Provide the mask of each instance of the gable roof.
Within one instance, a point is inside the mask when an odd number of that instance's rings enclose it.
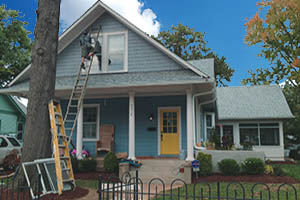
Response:
[[[8,95],[2,94],[7,97],[8,100],[16,109],[25,119],[26,117],[27,111],[26,106],[25,106],[20,102],[18,101],[20,100],[16,99],[18,98],[10,95]]]
[[[77,20],[67,29],[63,33],[59,38],[58,50],[58,54],[64,50],[68,45],[82,33],[82,31],[86,29],[91,25],[105,12],[107,12],[117,19],[118,21],[150,43],[155,47],[179,64],[185,68],[189,69],[198,75],[204,78],[211,78],[207,74],[198,69],[198,68],[187,62],[178,56],[150,37],[145,33],[126,19],[120,15],[115,11],[103,3],[103,2],[99,0],[90,8]],[[10,87],[16,83],[23,81],[25,77],[29,75],[29,70],[32,65],[28,65],[8,86]]]
[[[218,120],[244,120],[267,119],[282,119],[293,118],[292,114],[282,91],[280,87],[276,85],[269,86],[265,85],[266,86],[252,86],[230,87],[223,87],[217,88],[217,98]]]
[[[187,61],[201,71],[203,72],[212,78],[216,77],[215,76],[214,67],[214,60],[213,58],[209,58],[207,59],[191,60]]]

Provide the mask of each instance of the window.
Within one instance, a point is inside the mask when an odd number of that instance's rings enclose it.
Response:
[[[260,124],[260,141],[261,145],[279,145],[279,125],[275,123],[276,124]]]
[[[13,146],[18,147],[20,146],[19,142],[14,138],[10,137],[7,137],[7,138]]]
[[[17,138],[18,140],[22,140],[23,136],[23,131],[24,127],[23,123],[18,123],[17,132]]]
[[[243,145],[245,143],[249,143],[249,142],[254,145],[259,145],[258,132],[258,124],[241,124],[239,125],[240,131],[240,144]]]
[[[249,142],[254,145],[280,145],[279,134],[279,124],[277,123],[259,123],[261,124],[255,123],[251,123],[253,124],[239,124],[240,132],[240,143],[241,145],[246,142]]]
[[[0,147],[7,147],[8,145],[7,141],[3,138],[1,136],[0,139]]]
[[[95,47],[96,51],[95,56],[93,61],[93,65],[91,71],[92,73],[107,72],[122,72],[127,71],[127,46],[128,48],[127,41],[127,32],[120,32],[116,33],[105,33],[101,35],[98,39],[98,44],[94,41],[92,42],[95,44],[100,45],[100,49]],[[93,37],[96,38],[95,34]]]
[[[99,107],[96,105],[87,105],[89,106],[84,106],[83,111],[83,139],[90,140],[97,140],[98,138],[98,125],[99,119],[98,121],[99,111]]]
[[[215,120],[214,116],[215,117],[214,113],[205,113],[205,126],[206,136],[206,140],[209,141],[211,136],[212,136],[214,127],[215,127]]]

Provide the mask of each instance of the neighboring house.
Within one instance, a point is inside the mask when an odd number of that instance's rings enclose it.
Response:
[[[228,98],[232,98],[229,93],[234,92],[234,88],[216,88],[214,76],[214,59],[209,59],[186,62],[171,52],[104,4],[99,0],[82,16],[60,36],[59,41],[56,78],[56,87],[55,96],[60,99],[65,110],[79,67],[81,58],[79,43],[79,36],[87,29],[92,31],[92,35],[96,34],[100,23],[102,28],[99,40],[102,46],[102,68],[95,57],[86,92],[82,113],[77,122],[78,129],[73,138],[80,150],[82,143],[92,155],[96,155],[96,142],[101,138],[100,125],[114,124],[114,146],[115,152],[127,152],[130,159],[135,159],[141,157],[178,157],[186,152],[186,160],[191,161],[195,159],[194,150],[198,148],[196,143],[207,139],[208,132],[214,128],[214,118],[216,111],[219,115],[219,123],[226,127],[227,122],[234,125],[235,129],[242,125],[242,121],[246,120],[245,123],[255,121],[257,127],[261,127],[263,123],[270,123],[272,131],[280,127],[279,149],[283,143],[282,132],[282,119],[292,117],[284,98],[279,90],[274,93],[281,97],[274,96],[275,105],[280,106],[279,110],[285,110],[286,115],[280,116],[276,114],[260,118],[260,115],[246,115],[247,118],[238,118],[241,113],[235,113],[234,107],[237,106],[237,111],[245,109],[253,109],[245,106],[253,106],[260,110],[266,110],[256,103],[251,104],[247,97],[241,98],[244,102],[231,105],[232,109],[227,108],[226,97],[223,93],[228,94]],[[30,65],[5,89],[0,90],[1,93],[7,93],[22,96],[27,96],[29,85],[29,77]],[[273,93],[263,93],[261,98],[272,99]],[[232,134],[236,135],[235,140],[239,146],[238,131]],[[252,136],[252,131],[243,134]],[[279,134],[267,133],[275,136]],[[272,89],[277,87],[266,87]],[[233,111],[233,115],[228,115]]]
[[[9,95],[6,95],[0,94],[0,135],[10,135],[15,136],[21,143],[23,140],[23,136],[25,131],[26,113],[26,108],[22,103],[17,100],[17,98]]]

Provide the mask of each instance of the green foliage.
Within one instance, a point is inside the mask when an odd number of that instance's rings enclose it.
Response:
[[[31,47],[31,42],[27,35],[31,34],[23,27],[28,23],[21,21],[22,17],[20,17],[18,11],[12,10],[6,10],[5,6],[0,6],[0,88],[6,85],[15,77],[30,63]]]
[[[197,160],[200,162],[199,175],[204,176],[206,176],[211,175],[212,171],[212,156],[210,154],[206,154],[201,152],[199,152],[197,156]]]
[[[218,167],[219,169],[224,175],[229,176],[234,176],[238,175],[240,171],[240,167],[238,163],[235,160],[231,159],[224,159],[219,162],[218,163]]]
[[[91,158],[83,159],[84,160],[79,160],[75,157],[72,157],[71,160],[73,171],[74,173],[87,172],[95,172],[97,167],[97,161],[95,159]]]
[[[296,87],[291,85],[287,83],[283,88],[283,92],[284,94],[290,109],[295,117],[296,118],[285,120],[283,125],[285,136],[289,136],[287,135],[293,136],[292,140],[287,137],[285,138],[285,142],[288,143],[295,144],[299,144],[300,142],[300,87]]]
[[[243,80],[243,84],[251,83],[252,84],[269,84],[273,82],[278,83],[282,80],[286,80],[295,81],[294,86],[299,85],[300,81],[300,50],[299,46],[300,40],[300,0],[263,0],[257,4],[259,7],[259,11],[253,18],[249,19],[245,25],[247,29],[247,33],[245,40],[248,45],[261,45],[262,49],[259,56],[263,57],[269,61],[270,67],[264,69],[260,68],[255,71],[257,72],[249,72],[251,77]],[[260,18],[259,13],[264,16]]]
[[[206,47],[207,43],[204,39],[204,34],[200,32],[195,32],[194,29],[188,27],[178,23],[178,26],[172,26],[171,31],[166,31],[160,32],[158,36],[155,39],[171,51],[186,61],[191,60],[197,60],[207,58],[214,58],[215,76],[217,83],[222,86],[226,86],[225,81],[230,82],[232,75],[233,77],[234,70],[230,68],[226,62],[226,58],[224,56],[220,57],[214,52],[209,48]]]
[[[91,158],[87,158],[87,159],[80,160],[79,167],[80,172],[95,172],[97,167],[97,161],[95,159]]]
[[[118,171],[119,166],[119,162],[115,154],[114,154],[110,152],[109,152],[105,155],[104,160],[104,169],[106,172],[113,173]]]
[[[286,174],[284,170],[282,169],[280,165],[276,165],[274,166],[273,167],[273,173],[274,171],[273,175],[278,176],[285,176]]]
[[[247,174],[254,175],[259,175],[263,174],[265,170],[265,166],[264,161],[258,158],[248,158],[242,163],[241,167],[243,172]]]
[[[300,158],[298,152],[300,150],[294,149],[290,151],[289,156],[291,158],[295,160],[300,160]]]
[[[212,134],[209,140],[209,142],[213,143],[214,145],[215,143],[215,148],[217,149],[221,149],[221,146],[220,133],[219,134],[217,130],[215,127],[212,131]]]

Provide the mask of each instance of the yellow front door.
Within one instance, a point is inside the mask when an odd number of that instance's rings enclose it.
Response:
[[[160,112],[160,140],[161,154],[168,155],[174,155],[179,154],[179,109],[161,109]]]

